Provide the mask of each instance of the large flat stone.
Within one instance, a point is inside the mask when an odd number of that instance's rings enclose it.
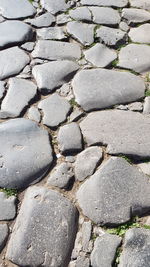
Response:
[[[0,169],[0,187],[13,188],[23,188],[30,184],[34,183],[40,180],[44,176],[50,165],[53,159],[51,146],[50,146],[48,133],[46,130],[40,129],[36,123],[32,121],[22,118],[7,121],[0,124],[0,162],[2,166]]]
[[[49,267],[58,266],[68,266],[72,249],[73,248],[77,225],[76,226],[77,210],[69,200],[59,193],[52,190],[47,189],[43,187],[37,187],[35,186],[28,189],[26,193],[18,216],[8,245],[6,257],[14,263],[20,266],[32,266],[30,267],[41,266]]]
[[[0,0],[0,14],[6,18],[11,19],[25,18],[28,17],[32,16],[36,13],[36,9],[34,8],[28,0]]]
[[[131,28],[128,35],[129,35],[129,36],[131,40],[131,41],[141,43],[145,43],[149,44],[150,42],[150,24],[146,23],[146,24],[140,26],[136,28]]]
[[[99,38],[100,42],[102,42],[109,46],[115,46],[119,44],[120,43],[124,42],[126,36],[126,32],[121,31],[123,30],[108,27],[104,26],[101,26],[100,28],[96,30],[96,37]]]
[[[11,48],[10,48],[0,51],[0,57],[1,61],[0,68],[0,79],[4,79],[19,73],[29,62],[30,60],[29,56],[23,51],[19,48],[17,47],[13,47]]]
[[[142,114],[129,111],[112,110],[110,111],[104,111],[94,112],[88,115],[80,124],[81,130],[86,141],[90,145],[100,143],[104,145],[108,145],[107,148],[107,152],[110,154],[123,154],[136,156],[143,157],[150,157],[150,145],[149,140],[150,122],[150,118],[143,115]]]
[[[81,0],[81,4],[83,5],[102,6],[108,6],[117,7],[119,8],[124,7],[128,4],[128,0],[106,0],[108,1],[104,0]]]
[[[16,214],[16,198],[17,197],[13,196],[8,197],[5,193],[0,191],[0,210],[1,208],[0,216],[0,220],[9,220],[14,219],[14,218]]]
[[[132,216],[139,216],[143,215],[146,211],[149,212],[150,208],[150,193],[149,195],[150,185],[149,180],[147,176],[142,173],[135,167],[129,164],[126,160],[122,158],[112,157],[102,165],[102,167],[92,176],[82,184],[77,192],[77,198],[79,205],[82,210],[83,214],[95,222],[101,225],[106,225],[111,226],[121,224],[126,222],[130,220]]]
[[[73,9],[69,11],[69,13],[70,17],[76,20],[86,21],[90,21],[92,20],[92,16],[90,10],[86,7],[78,7],[75,9]]]
[[[52,23],[55,22],[55,17],[51,14],[48,12],[46,13],[45,13],[39,16],[34,18],[35,19],[27,19],[26,22],[38,28],[47,27],[51,26]]]
[[[150,0],[129,0],[131,7],[141,8],[142,9],[149,10],[150,12]]]
[[[81,56],[81,50],[79,45],[71,43],[55,41],[41,40],[39,40],[36,45],[34,50],[32,53],[33,58],[39,58],[53,60],[59,60],[66,59],[70,60],[79,59]]]
[[[84,110],[88,111],[90,110],[106,108],[120,103],[125,103],[134,101],[142,97],[144,97],[145,87],[143,80],[135,75],[128,72],[121,72],[112,70],[100,69],[93,69],[91,70],[83,70],[77,73],[74,78],[72,83],[75,96],[77,102]]]
[[[150,13],[148,11],[140,9],[132,8],[124,8],[122,12],[122,17],[127,20],[128,24],[136,24],[150,21]]]
[[[106,7],[89,7],[90,11],[91,10],[93,17],[93,22],[98,24],[109,25],[118,25],[121,19],[119,14],[118,11],[113,9],[114,8]]]
[[[34,67],[33,68],[32,72],[35,79],[37,83],[38,87],[40,91],[43,91],[48,93],[59,87],[70,80],[74,75],[78,69],[79,67],[75,62],[67,60],[63,60],[65,61],[57,61],[45,63],[46,64],[37,65]]]
[[[66,2],[65,0],[41,0],[41,4],[43,8],[47,10],[49,12],[53,14],[55,14],[61,11],[66,11],[69,6]]]
[[[63,28],[64,27],[47,27],[49,28],[45,28],[39,29],[37,31],[37,36],[41,38],[41,39],[48,40],[61,40],[66,39],[66,34]]]
[[[133,70],[139,73],[144,73],[150,71],[150,60],[149,62],[150,54],[150,46],[142,44],[130,44],[121,49],[119,55],[119,62],[117,66],[124,68]]]

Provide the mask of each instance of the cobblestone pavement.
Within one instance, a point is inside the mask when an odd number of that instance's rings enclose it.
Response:
[[[150,267],[150,121],[150,0],[4,0],[0,0],[0,99],[1,103],[0,114],[0,267],[112,267]]]

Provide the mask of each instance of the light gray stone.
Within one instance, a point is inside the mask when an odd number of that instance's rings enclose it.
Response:
[[[101,26],[100,28],[96,30],[96,37],[100,39],[99,40],[103,42],[107,45],[109,46],[113,46],[117,45],[125,40],[126,34],[126,33],[119,29],[114,29],[109,27]]]
[[[150,156],[150,145],[148,141],[149,140],[150,122],[150,118],[138,113],[130,111],[113,110],[109,111],[104,111],[94,112],[88,115],[80,124],[81,129],[84,137],[89,146],[90,145],[99,143],[107,145],[107,152],[110,154],[123,154],[136,156],[145,158]]]
[[[147,24],[142,25],[136,28],[131,28],[129,32],[129,36],[131,40],[131,41],[141,43],[148,43],[149,45],[150,41],[150,24],[147,23]]]
[[[51,25],[54,21],[55,23],[55,17],[51,14],[48,12],[46,13],[45,13],[39,16],[34,18],[35,19],[28,19],[25,21],[33,26],[39,28],[52,26]]]
[[[81,0],[81,4],[83,5],[102,6],[108,6],[117,7],[119,8],[124,7],[128,4],[128,0],[106,0],[108,1],[104,0]]]
[[[7,224],[0,224],[0,253],[1,251],[5,245],[8,235],[8,228]]]
[[[100,109],[123,103],[131,102],[144,97],[145,87],[143,80],[135,75],[128,72],[124,72],[111,70],[101,69],[93,69],[91,70],[82,70],[76,74],[73,80],[72,84],[75,97],[77,102],[84,110],[88,111],[96,109]]]
[[[40,91],[48,93],[55,89],[59,87],[70,80],[74,75],[78,69],[79,67],[75,62],[67,60],[62,60],[64,61],[58,61],[50,62],[40,65],[38,65],[34,66],[32,72],[35,79],[37,83],[38,87]]]
[[[76,267],[89,267],[90,265],[90,261],[88,257],[83,256],[79,256],[77,259],[75,266]]]
[[[72,165],[68,163],[64,162],[54,168],[53,171],[48,178],[47,185],[54,186],[61,188],[66,188],[68,187],[70,182],[74,175],[72,167]]]
[[[149,175],[150,175],[150,162],[145,162],[147,163],[142,163],[138,164],[138,166],[144,174]]]
[[[31,120],[33,120],[37,122],[40,122],[41,118],[41,116],[39,110],[34,106],[33,106],[29,108],[28,113],[28,118]]]
[[[33,42],[28,42],[24,44],[20,47],[29,52],[31,52],[34,48],[35,43]]]
[[[6,18],[9,19],[13,19],[24,18],[32,16],[36,13],[36,10],[31,4],[28,0],[0,0],[0,14]]]
[[[145,98],[144,103],[143,113],[146,114],[150,114],[150,96],[149,96]]]
[[[94,244],[94,248],[91,254],[91,266],[94,267],[100,267],[113,266],[114,260],[116,255],[116,251],[121,242],[121,238],[115,235],[111,235],[106,233],[100,237],[96,238],[96,240]]]
[[[77,121],[83,114],[83,110],[82,112],[78,107],[74,109],[74,110],[71,114],[69,118],[69,120],[73,122],[73,121]]]
[[[150,60],[149,62],[150,54],[150,46],[142,44],[128,44],[127,46],[122,48],[119,53],[119,63],[116,65],[122,68],[130,69],[135,71],[139,73],[145,73],[149,71],[150,71]]]
[[[5,91],[5,82],[1,81],[0,82],[0,99],[4,97],[3,96]]]
[[[28,55],[23,51],[17,47],[13,47],[11,48],[10,48],[0,51],[0,57],[1,61],[0,68],[0,79],[4,79],[16,74],[18,74],[30,61],[30,59]]]
[[[61,11],[66,11],[69,6],[66,2],[65,0],[41,0],[41,4],[43,8],[47,10],[49,12],[53,14],[55,14]]]
[[[129,29],[129,27],[127,23],[123,21],[121,21],[119,25],[119,28],[123,31],[127,32]]]
[[[92,225],[91,221],[87,221],[89,222],[84,222],[82,225],[82,243],[83,251],[88,252],[89,252],[89,242],[91,238],[92,226]]]
[[[4,192],[0,192],[0,210],[1,208],[0,216],[0,220],[9,220],[14,219],[15,215],[16,215],[16,197],[14,196],[7,197],[7,196]]]
[[[133,103],[132,103],[128,105],[128,109],[132,111],[142,111],[143,109],[143,104],[140,102],[135,102]]]
[[[148,11],[140,9],[132,8],[124,8],[122,12],[122,18],[126,19],[129,25],[132,24],[136,24],[150,21],[150,13]]]
[[[9,80],[9,88],[5,97],[3,101],[2,102],[0,113],[0,117],[3,118],[12,117],[16,117],[20,115],[20,114],[27,105],[28,105],[29,101],[35,97],[37,90],[37,89],[36,85],[32,82],[24,79],[16,78],[12,78],[10,79]]]
[[[120,258],[120,262],[119,267],[124,267],[128,265],[128,266],[137,267],[148,267],[150,262],[150,252],[149,254],[150,248],[150,231],[146,229],[138,228],[134,228],[128,230],[125,235],[125,240],[123,246],[123,251]]]
[[[14,263],[20,266],[29,266],[33,267],[38,266],[52,267],[53,266],[68,266],[69,260],[75,237],[77,225],[77,210],[69,200],[59,193],[52,190],[41,187],[34,186],[28,189],[26,193],[10,239],[8,245],[7,251],[6,258],[10,260]]]
[[[76,39],[84,45],[86,46],[91,45],[94,41],[94,28],[95,26],[91,24],[87,24],[78,22],[76,21],[71,21],[73,22],[68,22],[67,25],[67,32],[70,34]]]
[[[49,141],[49,136],[47,131],[39,128],[36,122],[22,118],[19,118],[0,123],[0,159],[2,167],[0,169],[0,187],[11,188],[17,188],[15,189],[23,188],[40,180],[45,174],[50,166],[53,159],[51,147]]]
[[[64,42],[54,41],[43,40],[39,40],[36,45],[34,50],[32,53],[33,58],[37,58],[53,60],[63,60],[67,59],[70,60],[79,59],[81,56],[81,50],[79,45],[77,44]]]
[[[48,40],[48,39],[50,40],[54,39],[52,40],[62,40],[67,38],[67,37],[63,28],[64,27],[47,27],[49,28],[45,28],[39,29],[37,31],[37,36],[38,36],[43,39]]]
[[[131,7],[141,8],[142,9],[149,10],[150,12],[150,0],[129,0]]]
[[[73,9],[69,11],[69,13],[70,17],[76,20],[86,21],[90,21],[92,20],[92,16],[90,10],[86,7],[78,7],[75,9]]]
[[[117,57],[117,53],[115,51],[108,48],[105,45],[101,44],[96,44],[91,48],[85,51],[84,53],[86,60],[90,62],[97,67],[99,67],[103,68],[109,66],[113,60],[114,61]]]
[[[140,216],[144,214],[149,211],[150,205],[150,196],[149,194],[150,186],[148,177],[142,173],[135,167],[131,165],[123,158],[112,157],[107,161],[106,161],[98,171],[81,185],[76,195],[77,199],[79,205],[82,210],[83,214],[89,218],[97,224],[111,226],[121,224],[126,222],[130,220],[132,216]]]
[[[94,146],[86,149],[77,155],[76,161],[75,164],[75,176],[77,180],[82,181],[85,179],[89,176],[93,174],[98,164],[102,158],[102,149]]]
[[[71,108],[71,107],[68,101],[62,97],[61,97],[56,93],[55,93],[40,102],[39,101],[38,108],[42,110],[44,114],[43,121],[44,124],[51,127],[56,127],[66,120],[68,114]]]
[[[90,11],[91,10],[93,17],[93,22],[98,23],[96,24],[113,25],[117,25],[119,24],[121,19],[119,14],[118,11],[108,7],[89,7]]]
[[[58,137],[59,147],[62,153],[67,153],[76,151],[80,151],[82,148],[82,138],[81,134],[80,129],[77,123],[73,122],[72,123],[64,125],[65,126],[60,127],[58,134]]]
[[[59,16],[58,14],[56,21],[58,25],[61,25],[66,23],[70,21],[71,21],[71,19],[69,15],[67,14],[60,14]]]

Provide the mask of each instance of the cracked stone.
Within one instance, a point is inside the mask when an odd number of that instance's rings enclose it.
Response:
[[[4,247],[7,240],[8,234],[8,228],[7,224],[0,224],[0,253],[1,251]]]
[[[122,11],[122,18],[126,19],[129,25],[132,24],[136,24],[150,21],[150,13],[148,11],[140,9],[132,8],[124,8]]]
[[[38,36],[43,39],[48,40],[48,39],[50,40],[54,39],[52,40],[62,40],[67,38],[67,37],[63,28],[64,27],[48,27],[50,28],[46,28],[38,29],[37,32],[37,36]]]
[[[86,21],[90,21],[92,20],[92,16],[90,10],[86,7],[78,7],[78,8],[70,10],[69,13],[70,17],[76,20]]]
[[[47,12],[48,13],[45,13],[33,19],[27,19],[26,22],[38,28],[47,27],[51,26],[52,23],[55,22],[55,17],[51,14]]]
[[[132,42],[145,43],[149,44],[150,42],[150,24],[146,24],[142,25],[136,28],[131,28],[128,35],[129,35],[130,38]]]
[[[89,8],[91,11],[93,15],[93,22],[98,24],[111,25],[117,25],[119,24],[121,19],[119,14],[118,11],[108,7],[89,7]]]
[[[65,0],[41,0],[41,6],[49,12],[53,14],[55,14],[61,11],[65,11],[69,8],[69,4],[67,4]]]
[[[9,220],[14,219],[14,218],[16,215],[16,197],[14,196],[7,197],[7,196],[4,192],[0,192],[0,205],[1,209],[0,216],[0,220]]]
[[[109,27],[101,26],[100,28],[96,30],[96,37],[100,39],[99,40],[103,42],[107,45],[109,46],[113,46],[117,45],[121,42],[125,40],[126,34],[126,33],[119,29],[114,29]]]

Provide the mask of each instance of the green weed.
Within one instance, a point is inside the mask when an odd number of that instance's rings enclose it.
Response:
[[[7,196],[8,197],[13,196],[17,196],[17,191],[18,190],[14,189],[0,188],[0,192],[4,192]]]

